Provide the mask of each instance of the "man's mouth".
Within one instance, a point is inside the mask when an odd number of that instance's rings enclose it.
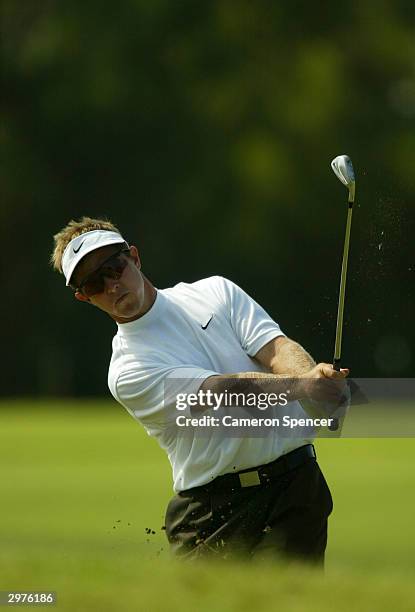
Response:
[[[129,293],[127,292],[123,294],[116,300],[115,305],[118,305],[121,300]]]

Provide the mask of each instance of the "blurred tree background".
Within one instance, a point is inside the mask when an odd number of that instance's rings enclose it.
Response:
[[[70,219],[85,215],[110,217],[140,250],[144,271],[158,288],[217,274],[231,278],[264,305],[288,335],[304,344],[317,360],[332,360],[340,267],[347,207],[347,193],[330,170],[330,160],[338,154],[350,154],[357,174],[357,198],[350,256],[343,355],[354,376],[414,376],[414,259],[413,255],[415,168],[415,3],[405,0],[376,0],[333,2],[242,0],[125,0],[119,3],[44,0],[20,3],[3,0],[1,11],[2,43],[1,172],[2,279],[3,395],[107,395],[106,376],[115,324],[101,312],[75,301],[63,281],[48,265],[53,235]]]

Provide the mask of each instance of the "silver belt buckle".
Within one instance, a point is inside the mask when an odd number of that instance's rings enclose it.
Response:
[[[239,478],[241,487],[248,487],[260,485],[261,483],[258,471],[254,470],[252,471],[238,474]]]

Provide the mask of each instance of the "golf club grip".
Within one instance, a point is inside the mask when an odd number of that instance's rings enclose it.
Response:
[[[340,371],[341,367],[340,362],[340,358],[336,359],[334,359],[333,364],[333,369],[337,371]]]

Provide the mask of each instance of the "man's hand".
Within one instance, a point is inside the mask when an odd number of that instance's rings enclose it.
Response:
[[[307,372],[302,375],[301,378],[323,378],[340,379],[344,379],[349,373],[349,368],[343,368],[339,371],[335,370],[332,364],[324,363],[319,363]]]
[[[319,402],[326,402],[335,406],[340,404],[347,395],[346,390],[347,386],[345,380],[349,373],[349,369],[344,368],[339,371],[335,370],[331,364],[325,363],[319,363],[307,372],[299,376],[299,383],[300,393],[304,394],[305,398],[311,400]]]

